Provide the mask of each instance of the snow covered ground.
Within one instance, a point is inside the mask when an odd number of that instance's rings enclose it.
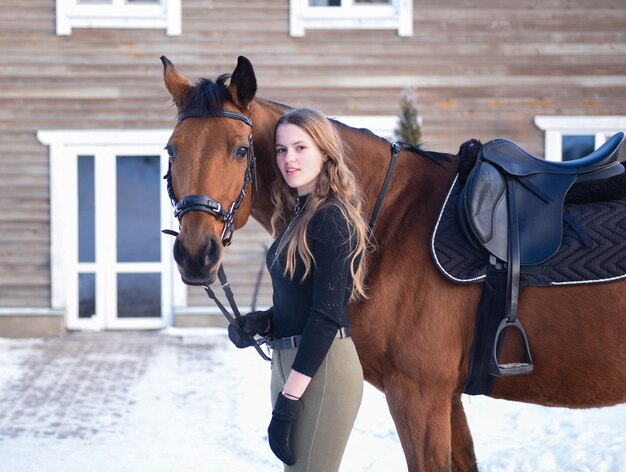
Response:
[[[29,412],[25,404],[23,414],[2,415],[3,404],[19,401],[11,390],[29,373],[26,361],[38,355],[42,340],[0,340],[0,472],[200,472],[266,472],[283,470],[267,446],[266,429],[270,417],[269,382],[269,365],[251,350],[237,350],[228,341],[223,329],[200,336],[184,336],[183,342],[166,342],[153,348],[144,368],[124,394],[106,396],[106,402],[88,413],[91,429],[80,434],[60,434],[70,427],[71,414],[55,412],[54,404],[48,403],[41,407],[50,411]],[[626,472],[626,405],[585,411],[549,408],[490,399],[485,397],[465,397],[464,402],[474,438],[480,470],[484,472],[544,472],[555,471]],[[341,472],[390,472],[406,470],[402,450],[382,394],[368,385],[360,412],[344,458]],[[131,361],[132,353],[115,352],[117,366]],[[29,376],[33,383],[44,382],[45,369],[37,376]],[[49,359],[45,365],[52,371],[58,359]],[[18,432],[12,435],[2,434],[9,427]],[[37,418],[47,418],[48,424],[38,424]]]

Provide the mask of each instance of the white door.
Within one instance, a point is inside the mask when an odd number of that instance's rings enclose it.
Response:
[[[69,275],[68,287],[68,327],[100,329],[113,328],[158,328],[167,325],[169,292],[169,264],[163,262],[171,260],[168,247],[160,231],[164,226],[161,169],[162,154],[123,153],[112,149],[102,149],[94,154],[78,154],[72,159],[76,172],[76,220],[77,244],[74,255],[76,264]]]
[[[153,329],[172,325],[174,298],[183,304],[185,293],[173,279],[172,237],[161,234],[161,229],[175,227],[171,207],[162,177],[167,168],[168,157],[163,148],[170,132],[166,130],[52,130],[38,132],[39,141],[50,146],[51,268],[51,308],[65,310],[67,329]]]

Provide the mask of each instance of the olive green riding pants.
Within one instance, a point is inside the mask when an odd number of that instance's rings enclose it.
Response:
[[[363,392],[363,371],[353,341],[348,337],[334,341],[325,359],[302,396],[303,407],[292,430],[290,440],[295,462],[292,466],[284,466],[284,472],[335,472],[339,470],[344,451],[361,403]],[[293,349],[275,350],[272,357],[271,397],[273,404],[282,390],[290,371],[298,348]]]

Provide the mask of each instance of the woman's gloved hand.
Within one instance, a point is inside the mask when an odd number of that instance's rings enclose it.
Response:
[[[253,345],[253,337],[258,334],[265,335],[270,331],[271,325],[269,310],[265,311],[255,311],[247,314],[238,319],[237,321],[242,331],[251,337],[245,337],[232,325],[228,325],[228,332],[229,338],[237,348],[243,348],[248,347]]]
[[[268,428],[268,436],[270,448],[279,459],[288,465],[292,465],[296,462],[291,449],[290,440],[290,435],[293,425],[297,419],[302,404],[301,400],[292,399],[285,397],[282,393],[278,395],[272,414],[272,419]]]

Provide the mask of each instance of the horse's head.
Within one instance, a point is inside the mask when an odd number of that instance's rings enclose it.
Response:
[[[168,188],[180,225],[180,231],[174,244],[174,256],[184,283],[195,285],[212,284],[225,247],[229,244],[234,230],[244,225],[250,213],[255,170],[252,143],[252,123],[246,113],[256,91],[256,80],[252,66],[245,57],[241,57],[227,85],[228,75],[224,74],[214,81],[202,79],[193,85],[180,73],[166,57],[162,57],[165,84],[178,110],[178,120],[166,147],[169,157]]]

